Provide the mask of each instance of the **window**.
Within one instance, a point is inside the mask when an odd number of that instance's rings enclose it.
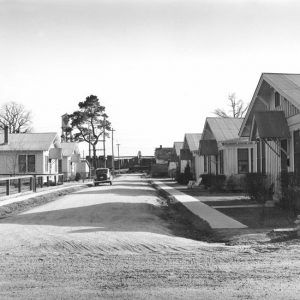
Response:
[[[220,169],[220,174],[224,174],[224,157],[223,150],[220,150],[219,153]]]
[[[276,107],[280,106],[281,102],[280,104],[280,94],[277,92],[275,92],[275,107]]]
[[[248,149],[238,149],[238,173],[245,173],[249,172],[249,166],[248,153]]]
[[[21,173],[25,173],[27,169],[26,160],[26,155],[19,155],[18,159],[19,171]]]
[[[35,155],[19,155],[18,159],[19,171],[21,173],[31,172],[35,172]]]
[[[61,173],[62,173],[62,161],[60,158],[58,161],[58,172]]]
[[[28,172],[35,172],[35,155],[29,155],[27,156],[28,166]]]

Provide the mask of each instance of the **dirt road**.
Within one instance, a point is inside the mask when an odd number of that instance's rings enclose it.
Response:
[[[128,175],[115,180],[113,186],[103,186],[88,188],[15,216],[0,220],[0,298],[41,299],[89,299],[93,298],[148,299],[186,299],[190,298],[205,299],[299,299],[300,265],[300,244],[298,240],[283,243],[247,246],[228,246],[197,241],[176,236],[171,231],[168,221],[164,216],[154,189],[138,176]]]

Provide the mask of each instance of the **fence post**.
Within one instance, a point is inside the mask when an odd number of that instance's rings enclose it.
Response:
[[[21,193],[21,178],[19,178],[18,181],[18,192]]]
[[[6,195],[10,195],[10,180],[8,180],[10,179],[6,180]]]
[[[30,177],[30,190],[33,191],[33,177]]]
[[[33,178],[33,192],[36,192],[36,184],[37,186],[36,179],[36,175],[34,175]]]

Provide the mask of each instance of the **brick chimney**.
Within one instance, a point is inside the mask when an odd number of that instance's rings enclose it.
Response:
[[[4,129],[4,144],[8,144],[8,126],[5,126]]]

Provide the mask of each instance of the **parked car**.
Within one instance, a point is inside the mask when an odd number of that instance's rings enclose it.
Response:
[[[101,183],[110,183],[111,186],[112,184],[112,176],[110,170],[107,168],[97,168],[95,172],[94,183],[95,186],[97,186]]]

